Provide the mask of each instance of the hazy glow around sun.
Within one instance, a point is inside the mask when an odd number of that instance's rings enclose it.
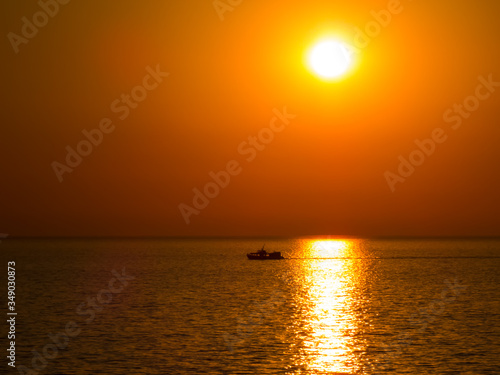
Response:
[[[310,68],[315,74],[324,79],[334,79],[340,77],[348,71],[352,64],[351,54],[346,45],[338,41],[331,39],[327,39],[319,42],[313,46],[308,55],[308,64]]]

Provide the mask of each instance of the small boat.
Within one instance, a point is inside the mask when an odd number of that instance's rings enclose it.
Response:
[[[249,260],[267,260],[284,259],[284,258],[281,254],[281,252],[275,252],[269,253],[263,249],[265,245],[264,245],[261,250],[258,251],[253,253],[248,253],[247,256]]]

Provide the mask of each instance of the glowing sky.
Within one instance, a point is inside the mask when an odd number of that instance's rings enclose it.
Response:
[[[499,22],[500,2],[414,1],[242,1],[239,5],[201,0],[167,1],[53,1],[31,2],[5,1],[0,4],[2,24],[2,122],[0,139],[2,191],[0,232],[16,235],[288,235],[319,234],[360,235],[499,235],[498,216],[500,206],[499,149],[500,81]],[[319,38],[330,35],[350,45],[354,66],[342,79],[329,82],[318,78],[308,70],[306,53]],[[210,184],[207,191],[214,198],[192,200]],[[86,156],[68,156],[68,146],[75,151],[83,140],[78,151]],[[411,160],[418,166],[404,165],[404,160]]]

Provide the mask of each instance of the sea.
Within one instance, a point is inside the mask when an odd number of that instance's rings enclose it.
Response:
[[[500,239],[490,238],[367,238],[312,237],[308,238],[227,238],[165,239],[161,238],[25,239],[3,239],[0,248],[3,273],[0,294],[3,322],[0,329],[3,355],[0,372],[7,374],[365,374],[455,374],[459,375],[500,374]],[[285,260],[248,260],[245,254],[263,248],[281,252]]]

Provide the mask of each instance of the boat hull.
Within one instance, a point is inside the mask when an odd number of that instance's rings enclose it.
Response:
[[[282,253],[269,253],[265,254],[249,253],[251,254],[247,254],[248,259],[251,260],[275,260],[284,259],[284,257],[280,254]]]

